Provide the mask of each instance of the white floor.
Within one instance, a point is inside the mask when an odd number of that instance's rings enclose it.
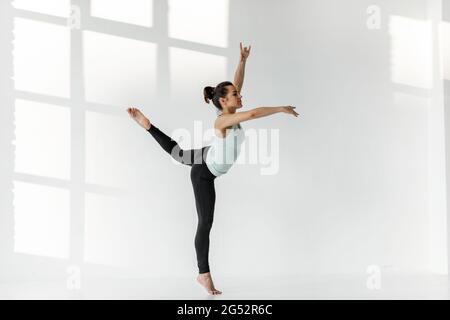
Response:
[[[69,290],[67,284],[63,281],[55,281],[15,282],[11,281],[0,283],[0,299],[157,299],[172,299],[176,300],[193,299],[249,299],[266,300],[289,299],[449,299],[448,276],[386,276],[381,279],[381,287],[377,290],[371,290],[367,288],[365,276],[324,276],[322,277],[298,277],[292,278],[280,277],[244,279],[215,277],[216,287],[224,292],[219,296],[210,296],[192,279],[185,278],[171,279],[99,279],[83,280],[78,290]]]

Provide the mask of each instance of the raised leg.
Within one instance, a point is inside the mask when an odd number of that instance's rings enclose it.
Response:
[[[147,130],[154,138],[166,152],[170,154],[175,160],[181,163],[192,167],[193,164],[197,162],[200,155],[203,149],[192,149],[184,150],[179,146],[177,142],[172,139],[154,125],[152,123],[151,128]]]

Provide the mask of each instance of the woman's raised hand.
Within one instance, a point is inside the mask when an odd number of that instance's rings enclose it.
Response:
[[[251,45],[248,47],[243,47],[242,42],[240,42],[240,55],[241,61],[245,61],[248,57],[250,55]]]
[[[283,107],[283,112],[286,113],[294,115],[296,117],[298,117],[299,114],[294,110],[296,107],[288,106],[283,106],[282,109]]]

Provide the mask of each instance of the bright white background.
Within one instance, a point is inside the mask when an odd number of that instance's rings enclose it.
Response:
[[[273,175],[261,175],[262,164],[236,164],[227,175],[216,179],[216,208],[210,248],[210,262],[213,273],[222,276],[275,276],[281,274],[292,277],[355,274],[365,287],[368,266],[377,265],[383,274],[447,274],[447,240],[445,107],[448,102],[450,19],[447,6],[436,0],[285,0],[281,1],[233,0],[123,0],[21,0],[1,2],[1,139],[0,276],[2,280],[54,278],[66,279],[73,265],[84,275],[141,278],[192,277],[197,273],[194,244],[197,217],[188,167],[175,165],[150,135],[128,118],[126,107],[137,106],[167,135],[183,128],[193,134],[195,121],[201,121],[204,130],[211,128],[216,115],[214,106],[203,103],[202,87],[232,79],[239,55],[239,40],[252,46],[242,93],[245,109],[261,106],[296,105],[300,118],[280,114],[246,123],[246,129],[279,129],[279,171]],[[81,30],[67,27],[71,4],[80,7]],[[373,4],[380,10],[379,30],[368,28]],[[183,140],[182,148],[200,147]]]

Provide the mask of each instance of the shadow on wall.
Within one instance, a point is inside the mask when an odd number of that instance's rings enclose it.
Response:
[[[306,106],[305,139],[299,138],[298,144],[281,146],[279,150],[289,150],[289,160],[303,161],[292,165],[296,174],[280,173],[285,189],[272,191],[280,198],[291,191],[293,200],[267,205],[271,212],[250,212],[244,222],[254,226],[254,238],[242,243],[248,231],[228,227],[233,236],[217,257],[216,265],[229,266],[226,257],[247,263],[250,270],[281,269],[288,266],[290,273],[317,272],[364,272],[370,264],[391,265],[400,270],[424,268],[427,254],[426,178],[426,113],[430,62],[422,43],[428,44],[426,17],[420,14],[423,2],[381,1],[382,23],[380,30],[368,31],[366,10],[372,1],[349,0],[343,5],[334,1],[289,1],[281,8],[276,0],[262,4],[260,0],[200,1],[137,0],[116,7],[106,0],[46,0],[50,5],[41,8],[33,1],[1,2],[1,55],[2,84],[1,101],[1,150],[4,160],[1,170],[1,277],[67,276],[68,266],[80,266],[85,274],[182,274],[195,269],[193,242],[180,245],[181,239],[193,239],[195,208],[188,190],[185,201],[181,198],[179,208],[193,214],[175,218],[166,204],[177,205],[142,173],[153,150],[139,150],[145,139],[135,141],[134,134],[117,128],[132,126],[123,114],[122,105],[164,105],[154,112],[155,118],[172,110],[179,116],[173,122],[184,120],[186,115],[201,118],[205,109],[185,110],[184,105],[203,105],[199,89],[231,76],[236,53],[230,45],[249,38],[259,52],[252,58],[253,72],[247,76],[245,91],[254,93],[252,104],[278,104],[280,100]],[[164,185],[164,164],[156,159],[152,178]],[[182,193],[190,187],[187,179],[186,184],[170,185],[170,191]],[[296,190],[304,190],[302,204],[297,203]],[[410,35],[420,36],[423,41],[413,41]],[[272,216],[282,210],[283,220]],[[155,211],[148,210],[156,203],[161,204]],[[81,29],[77,29],[77,15],[81,20]],[[70,18],[67,10],[73,4]]]

